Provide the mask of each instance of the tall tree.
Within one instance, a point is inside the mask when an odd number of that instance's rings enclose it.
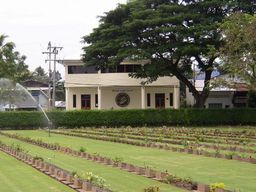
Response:
[[[49,76],[41,66],[37,67],[32,73],[32,79],[40,82],[48,84],[49,82]],[[54,81],[58,82],[62,79],[61,75],[59,71],[57,71],[55,72],[55,76],[56,80]],[[51,72],[50,77],[51,81],[52,80],[53,74],[53,72]]]
[[[117,65],[124,59],[133,59],[137,60],[144,59],[149,60],[148,64],[130,76],[138,78],[147,78],[147,82],[151,82],[162,76],[175,76],[187,86],[195,98],[196,102],[195,107],[203,107],[204,104],[209,94],[209,89],[211,74],[214,69],[218,64],[215,59],[219,57],[219,50],[222,43],[221,35],[218,29],[219,24],[227,14],[235,10],[242,10],[246,12],[254,12],[254,6],[253,1],[248,1],[236,0],[232,1],[214,0],[187,0],[183,1],[177,0],[133,0],[124,5],[119,5],[116,9],[109,12],[100,18],[100,25],[89,35],[83,37],[85,45],[84,50],[83,61],[88,65],[95,65],[101,68]],[[204,87],[200,93],[189,79],[191,71],[191,67],[194,62],[200,71],[205,73]]]
[[[25,63],[25,61],[26,57],[22,55],[18,52],[14,50],[15,46],[16,45],[12,42],[7,42],[6,44],[5,39],[8,37],[4,35],[0,35],[0,78],[8,78],[17,82],[20,82],[26,79],[30,76],[30,71],[29,73],[28,67]]]
[[[32,73],[32,79],[36,81],[40,81],[39,82],[48,84],[49,80],[49,76],[48,75],[45,71],[41,66],[37,67]]]
[[[238,77],[247,84],[250,89],[256,90],[256,38],[255,34],[256,28],[256,17],[252,15],[246,14],[239,12],[230,15],[221,26],[225,43],[222,50],[223,55],[222,56],[223,60],[225,61],[224,68],[227,72],[232,74]]]

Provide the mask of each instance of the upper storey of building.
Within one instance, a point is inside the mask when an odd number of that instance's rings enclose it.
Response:
[[[92,87],[99,86],[103,87],[114,86],[141,86],[141,84],[145,79],[130,78],[128,74],[134,72],[142,65],[146,64],[146,61],[134,62],[136,61],[124,61],[118,66],[114,68],[103,70],[99,70],[94,66],[85,67],[83,62],[80,60],[64,60],[63,64],[65,68],[65,87]],[[175,77],[171,77],[161,77],[156,81],[150,84],[147,84],[147,86],[175,86],[173,87],[179,86],[179,80]]]

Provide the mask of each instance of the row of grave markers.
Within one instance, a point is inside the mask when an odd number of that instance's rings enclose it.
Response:
[[[94,185],[90,182],[79,178],[75,176],[74,176],[69,172],[50,163],[46,162],[43,161],[25,153],[21,152],[19,152],[12,147],[2,144],[0,146],[0,150],[8,154],[25,163],[31,166],[53,178],[79,192],[110,192],[110,190],[100,188]]]

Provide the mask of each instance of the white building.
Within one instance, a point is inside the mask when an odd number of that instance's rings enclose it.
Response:
[[[104,71],[96,70],[95,67],[85,67],[83,62],[79,60],[64,60],[65,74],[66,105],[66,110],[83,109],[135,109],[158,108],[179,108],[180,103],[179,82],[176,77],[162,77],[151,84],[142,85],[141,83],[144,79],[138,79],[129,77],[128,74],[133,71],[138,67],[144,63],[142,62],[122,62],[115,70],[111,69],[108,69]]]

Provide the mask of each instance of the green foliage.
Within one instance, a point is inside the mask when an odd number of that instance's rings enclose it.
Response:
[[[36,112],[14,111],[12,112],[0,112],[0,129],[6,129],[10,128],[19,129],[29,129],[37,127],[42,127],[47,125],[47,123],[42,113],[40,112]]]
[[[0,34],[0,78],[7,78],[15,81],[16,82],[20,82],[27,79],[29,76],[30,78],[30,71],[29,73],[28,67],[25,63],[25,61],[26,57],[22,55],[22,57],[19,52],[15,51],[15,45],[13,42],[9,42],[5,43],[5,39],[8,37]]]
[[[223,54],[223,58],[225,61],[224,69],[229,73],[235,75],[247,83],[248,87],[255,91],[256,83],[256,51],[255,47],[256,43],[256,38],[255,34],[256,26],[256,17],[252,15],[247,14],[238,12],[229,16],[221,26],[222,31],[224,35],[225,44],[222,49]]]
[[[146,188],[145,187],[144,192],[160,192],[160,188],[157,186],[151,186]]]
[[[188,126],[197,125],[252,125],[256,124],[256,109],[182,109],[178,110],[168,109],[130,110],[105,110],[100,111],[96,110],[86,111],[55,111],[47,113],[55,127],[65,127],[69,128],[80,127],[99,127],[103,126],[110,127],[115,127],[130,126],[134,127],[143,126],[183,125],[190,125]],[[42,113],[40,112],[20,112],[17,111],[13,112],[0,112],[0,129],[6,129],[11,128],[20,129],[24,128],[29,129],[29,128],[46,127],[47,123]],[[200,141],[204,138],[197,138]]]
[[[71,174],[73,177],[78,177],[77,171],[72,171]]]
[[[44,158],[40,156],[36,156],[32,158],[35,160],[44,161]]]
[[[112,160],[115,165],[119,165],[117,164],[123,162],[123,158],[121,157],[114,157]]]
[[[219,25],[225,17],[233,11],[242,10],[251,14],[255,8],[254,4],[250,1],[241,3],[236,1],[230,1],[216,0],[212,1],[206,0],[197,1],[191,0],[184,1],[150,0],[133,0],[124,5],[120,5],[115,9],[107,13],[101,17],[100,24],[91,34],[84,37],[84,42],[86,45],[84,49],[83,61],[88,65],[93,65],[103,69],[114,67],[118,65],[124,60],[142,60],[147,64],[143,66],[134,73],[129,75],[136,78],[146,78],[146,84],[155,81],[158,77],[167,76],[175,76],[190,89],[194,96],[198,107],[203,107],[205,101],[208,96],[210,80],[213,69],[220,64],[215,61],[219,56],[219,50],[222,43],[222,36],[219,29]],[[194,85],[189,81],[192,71],[192,64],[196,64],[198,69],[205,74],[205,84],[201,93],[197,91]]]
[[[79,151],[81,152],[85,152],[86,150],[86,148],[82,147],[80,147]]]
[[[212,183],[214,184],[210,184],[210,192],[215,192],[217,188],[222,189],[226,188],[225,187],[225,184],[223,183]]]
[[[91,172],[86,172],[85,176],[84,176],[86,180],[97,186],[101,188],[106,188],[110,187],[106,184],[106,180],[104,178],[100,177],[99,176],[94,174]]]
[[[13,145],[14,150],[18,151],[16,152],[21,152],[25,150],[18,144],[14,146]]]
[[[32,73],[32,79],[39,82],[44,83],[48,83],[49,79],[48,75],[45,71],[41,66],[37,67]]]

